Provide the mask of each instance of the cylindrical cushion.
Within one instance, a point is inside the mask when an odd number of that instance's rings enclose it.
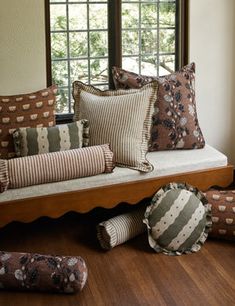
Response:
[[[97,237],[99,241],[102,248],[108,250],[129,240],[142,233],[146,231],[145,225],[143,224],[143,220],[145,209],[145,207],[137,209],[133,212],[128,213],[120,215],[98,224],[97,229]]]
[[[31,291],[48,291],[64,293],[71,293],[81,291],[85,284],[87,279],[87,268],[84,260],[78,256],[70,257],[72,256],[57,256],[12,252],[4,252],[0,251],[0,288],[5,289],[30,290]]]
[[[7,190],[9,183],[8,169],[7,164],[7,160],[0,159],[0,193],[5,192],[3,191]]]
[[[104,145],[93,146],[89,147],[70,150],[43,154],[12,159],[7,161],[7,171],[3,169],[4,173],[8,173],[8,177],[9,183],[8,188],[14,189],[28,186],[46,183],[73,179],[81,177],[96,175],[102,173],[108,173],[113,171],[114,163],[113,154],[108,145],[104,143]],[[7,188],[3,184],[2,191]]]
[[[188,253],[197,252],[201,247],[207,238],[209,229],[211,226],[211,214],[210,207],[204,195],[196,187],[181,183],[171,183],[162,187],[154,196],[150,205],[146,209],[144,222],[147,226],[148,232],[148,238],[150,246],[158,253],[162,252],[168,255],[180,255],[184,253]]]
[[[221,190],[211,189],[206,192],[205,195],[211,207],[212,213],[212,227],[209,233],[209,237],[219,238],[222,239],[235,240],[235,190]]]

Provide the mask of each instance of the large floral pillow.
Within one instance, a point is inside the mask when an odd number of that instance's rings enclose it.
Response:
[[[155,103],[155,110],[152,117],[151,139],[149,145],[149,151],[180,149],[194,149],[204,147],[205,143],[203,135],[200,128],[197,116],[195,96],[195,89],[194,85],[195,81],[195,64],[191,63],[178,71],[162,77],[156,77],[140,75],[125,70],[117,67],[113,67],[113,77],[116,88],[139,88],[148,83],[154,80],[157,80],[159,85],[157,101]]]
[[[56,97],[57,87],[53,85],[47,88],[36,92],[25,94],[14,95],[10,96],[0,96],[0,158],[4,159],[14,157],[16,156],[14,149],[12,133],[18,128],[27,127],[46,127],[55,125],[55,119],[54,110]]]

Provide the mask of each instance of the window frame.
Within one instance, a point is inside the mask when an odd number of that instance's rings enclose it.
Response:
[[[109,42],[108,47],[109,69],[108,75],[109,77],[109,86],[112,90],[114,87],[112,76],[112,66],[122,67],[122,59],[121,16],[121,6],[122,0],[108,0],[108,10],[112,12],[108,16],[108,38]],[[189,0],[176,0],[176,47],[176,55],[175,68],[176,70],[183,66],[187,64],[189,59],[188,53],[189,45],[188,47],[189,35],[188,27],[189,23]],[[50,23],[50,0],[45,0],[45,27],[46,49],[46,72],[47,86],[52,86],[52,76],[51,53]],[[56,123],[67,123],[72,121],[73,113],[67,113],[63,114],[56,114]],[[115,30],[115,35],[111,35]],[[109,17],[111,14],[114,18]]]

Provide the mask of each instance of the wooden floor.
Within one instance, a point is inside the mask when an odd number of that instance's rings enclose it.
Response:
[[[20,251],[67,255],[81,255],[86,261],[89,270],[88,281],[82,292],[74,295],[63,295],[44,293],[0,292],[0,306],[80,306],[84,305],[91,306],[110,306],[114,305],[121,306],[143,306],[147,305],[154,306],[167,305],[192,306],[197,305],[230,306],[235,305],[235,243],[223,241],[208,240],[199,252],[195,254],[171,257],[164,255],[158,255],[153,252],[148,245],[146,235],[144,234],[130,241],[107,252],[101,250],[97,241],[95,227],[98,222],[108,217],[129,209],[125,205],[109,211],[98,209],[88,214],[82,215],[71,213],[57,220],[42,218],[30,224],[13,223],[0,230],[0,249],[8,251]]]

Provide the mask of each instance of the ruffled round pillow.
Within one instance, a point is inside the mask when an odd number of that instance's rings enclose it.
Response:
[[[154,196],[152,200],[151,205],[147,207],[145,214],[145,219],[142,221],[147,225],[148,233],[148,238],[150,246],[158,253],[162,252],[169,255],[180,255],[184,253],[190,253],[199,251],[200,248],[207,238],[209,229],[212,226],[210,205],[202,192],[192,186],[181,183],[170,183],[159,190]]]

